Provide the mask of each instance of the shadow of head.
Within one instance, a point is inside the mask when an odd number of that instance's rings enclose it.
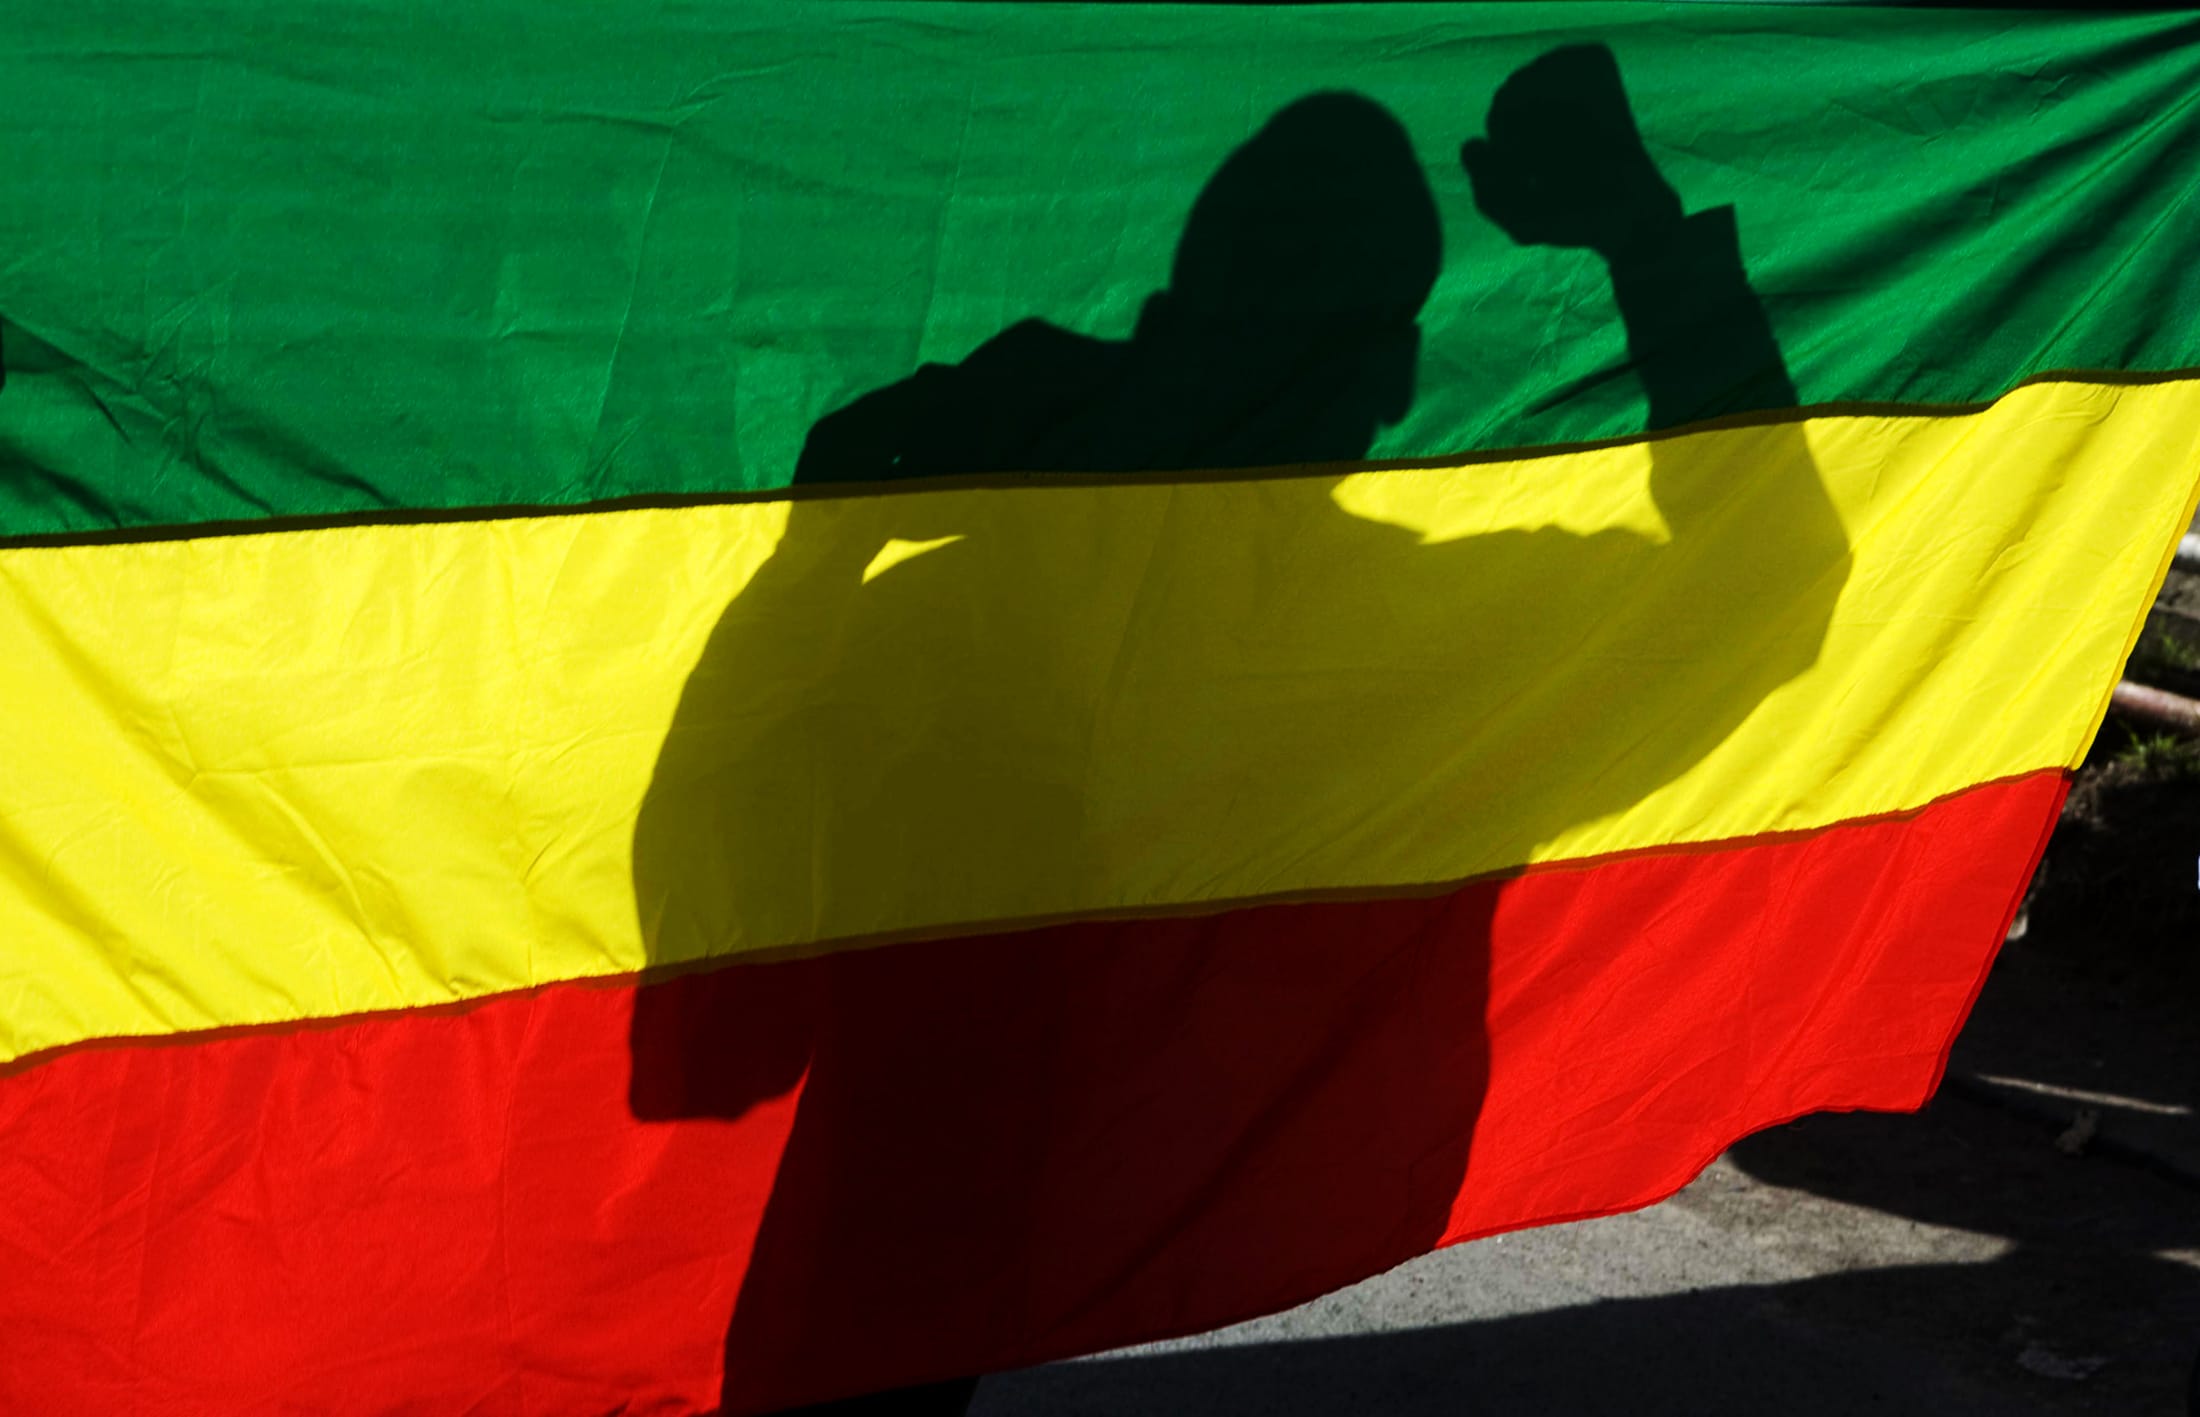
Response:
[[[1432,194],[1402,126],[1386,109],[1359,95],[1331,91],[1302,98],[1282,110],[1226,160],[1196,199],[1177,249],[1168,288],[1148,299],[1132,341],[1138,354],[1179,371],[1187,382],[1256,389],[1271,396],[1269,434],[1256,433],[1232,458],[1248,463],[1340,460],[1365,456],[1378,428],[1403,418],[1412,401],[1419,344],[1417,318],[1435,283],[1441,259],[1441,232]]]
[[[1233,152],[1199,193],[1179,242],[1168,287],[1148,298],[1129,341],[1098,340],[1032,318],[1011,325],[952,367],[928,365],[829,414],[811,429],[795,473],[796,482],[869,484],[909,478],[1238,468],[1353,460],[1366,456],[1380,427],[1403,418],[1414,396],[1419,311],[1433,288],[1442,255],[1434,198],[1403,129],[1387,111],[1362,96],[1321,92],[1287,106]]]

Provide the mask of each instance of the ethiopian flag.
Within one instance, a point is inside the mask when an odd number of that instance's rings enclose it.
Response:
[[[121,10],[17,0],[0,79],[0,1410],[56,1414],[753,1412],[1031,1363],[1274,1311],[1456,1240],[1655,1202],[1747,1132],[1821,1108],[1915,1108],[1929,1095],[2095,728],[2200,479],[2200,18],[1650,3],[1245,6],[476,0]]]

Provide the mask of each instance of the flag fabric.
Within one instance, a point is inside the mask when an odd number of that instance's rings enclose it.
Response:
[[[1271,1312],[1456,1240],[1655,1202],[1745,1133],[1820,1109],[1917,1107],[1930,1095],[2185,525],[2200,473],[2200,18],[1718,4],[1184,6],[865,3],[366,4],[294,16],[222,3],[122,24],[102,7],[16,7],[0,125],[0,839],[0,1409],[47,1412],[749,1412],[1030,1363]]]

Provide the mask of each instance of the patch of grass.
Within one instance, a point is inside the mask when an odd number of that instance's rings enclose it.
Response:
[[[2142,737],[2132,733],[2130,743],[2116,754],[2115,761],[2132,776],[2144,781],[2167,782],[2200,780],[2200,743],[2165,732]]]
[[[2132,656],[2130,670],[2133,675],[2143,680],[2148,673],[2166,671],[2179,674],[2192,674],[2200,671],[2200,644],[2170,632],[2165,631],[2144,637]]]

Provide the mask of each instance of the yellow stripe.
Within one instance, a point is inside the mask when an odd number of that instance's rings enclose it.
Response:
[[[1269,479],[1008,488],[0,552],[0,687],[11,738],[0,767],[0,1058],[79,1040],[421,1005],[725,950],[1455,879],[1523,863],[1825,825],[2079,758],[2200,466],[2200,383],[2032,385],[1971,416],[1830,417],[1483,465]]]

